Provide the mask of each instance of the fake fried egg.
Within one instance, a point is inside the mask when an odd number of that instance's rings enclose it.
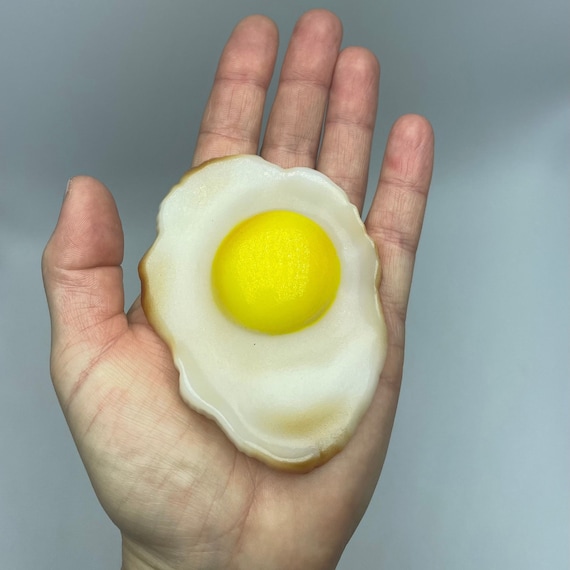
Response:
[[[143,308],[151,325],[169,347],[180,376],[180,396],[193,409],[215,420],[238,449],[272,466],[290,471],[306,471],[323,463],[344,447],[370,404],[386,355],[386,330],[377,290],[381,272],[374,243],[367,235],[357,211],[340,188],[321,173],[304,167],[283,169],[256,156],[242,155],[213,160],[188,172],[163,200],[158,216],[156,240],[139,265]]]

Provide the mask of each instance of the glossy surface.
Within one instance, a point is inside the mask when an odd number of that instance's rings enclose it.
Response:
[[[185,401],[196,410],[214,419],[239,449],[274,466],[303,472],[327,460],[345,445],[371,401],[386,354],[385,326],[377,293],[380,270],[374,244],[366,234],[358,213],[341,189],[317,171],[301,168],[284,170],[256,156],[238,156],[215,160],[188,173],[163,201],[158,216],[158,238],[140,263],[144,310],[152,326],[168,344],[180,374],[180,392]],[[333,303],[319,319],[297,331],[286,334],[268,334],[240,326],[221,310],[212,287],[211,268],[221,243],[235,227],[261,213],[277,210],[293,211],[313,221],[306,226],[320,237],[315,242],[330,254],[329,240],[338,255],[341,276]],[[301,257],[307,256],[302,246]]]

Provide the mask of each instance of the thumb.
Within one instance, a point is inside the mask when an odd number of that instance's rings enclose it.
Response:
[[[124,312],[124,300],[121,265],[123,254],[123,234],[120,219],[113,197],[103,184],[93,178],[82,176],[70,180],[56,227],[44,251],[42,262],[42,271],[52,325],[52,367],[57,356],[68,348],[80,346],[88,358],[100,351],[127,327]]]

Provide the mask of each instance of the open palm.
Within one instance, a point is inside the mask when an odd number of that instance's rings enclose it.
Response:
[[[406,306],[432,168],[433,138],[429,123],[420,116],[400,117],[390,133],[378,186],[365,226],[378,247],[383,272],[380,293],[388,328],[389,352],[373,403],[348,446],[326,464],[304,475],[278,472],[238,452],[214,423],[189,409],[178,396],[178,374],[166,347],[148,324],[138,301],[125,315],[122,278],[123,235],[112,195],[99,181],[83,176],[71,180],[56,228],[46,248],[43,260],[44,279],[52,321],[52,377],[63,410],[99,500],[123,536],[123,569],[170,568],[318,569],[334,567],[371,498],[388,446],[402,374]],[[224,49],[199,133],[193,166],[215,157],[241,153],[257,153],[282,167],[307,166],[320,170],[341,186],[360,210],[364,200],[378,93],[379,66],[374,56],[366,49],[351,47],[340,51],[341,24],[333,14],[317,9],[302,15],[291,37],[263,141],[260,134],[266,93],[275,63],[278,42],[276,26],[264,16],[251,16],[238,24]]]

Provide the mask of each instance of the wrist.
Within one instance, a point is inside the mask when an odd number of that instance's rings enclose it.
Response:
[[[230,568],[225,564],[221,564],[219,560],[213,561],[209,558],[206,562],[203,556],[198,559],[191,553],[182,554],[178,553],[168,559],[164,554],[148,548],[138,542],[130,540],[123,535],[122,538],[122,559],[121,570],[220,570]]]
[[[174,570],[174,568],[158,557],[149,553],[145,550],[122,536],[122,561],[121,570]]]

